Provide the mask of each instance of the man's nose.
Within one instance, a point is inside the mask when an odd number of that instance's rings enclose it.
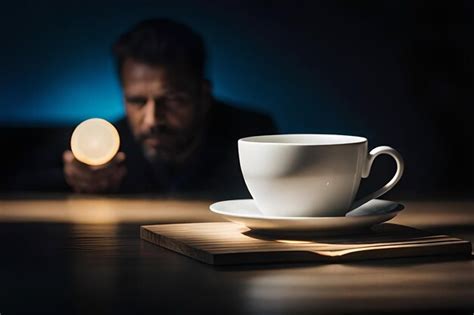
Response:
[[[162,114],[159,113],[156,102],[153,98],[149,98],[146,103],[145,106],[144,111],[145,109],[144,116],[144,124],[148,127],[152,127],[156,126],[160,119],[162,119]]]

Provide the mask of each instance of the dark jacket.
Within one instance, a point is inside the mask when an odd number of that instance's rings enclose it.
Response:
[[[209,119],[203,142],[186,164],[178,170],[164,164],[153,168],[145,158],[139,145],[134,139],[125,118],[115,123],[121,138],[121,149],[126,155],[126,161],[127,173],[118,192],[122,194],[150,193],[159,195],[175,197],[206,198],[242,198],[249,197],[240,169],[238,157],[237,139],[249,136],[276,133],[276,128],[271,118],[259,113],[230,106],[216,100],[211,108]],[[17,163],[21,167],[11,177],[4,190],[25,191],[43,191],[66,192],[71,190],[65,182],[62,169],[62,152],[69,147],[69,140],[73,129],[59,131],[56,135],[50,137],[48,143],[43,143],[33,155],[35,163],[22,163],[20,159]]]

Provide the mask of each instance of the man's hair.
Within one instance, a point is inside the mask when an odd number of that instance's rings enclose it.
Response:
[[[127,32],[121,35],[113,46],[113,52],[116,58],[117,66],[119,75],[121,78],[123,64],[128,57],[136,61],[155,66],[163,66],[184,71],[188,74],[197,78],[203,78],[206,58],[206,54],[202,37],[196,33],[189,27],[183,24],[166,19],[151,19],[140,22]]]

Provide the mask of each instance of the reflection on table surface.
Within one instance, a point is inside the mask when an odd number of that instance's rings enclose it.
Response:
[[[32,199],[20,200],[16,199],[0,200],[0,221],[60,222],[69,223],[82,223],[101,224],[159,222],[185,222],[214,221],[219,220],[219,216],[214,215],[208,211],[209,201],[186,201],[157,199],[129,198],[79,197],[75,196],[65,196],[60,198],[48,199]]]
[[[185,201],[144,198],[110,198],[66,196],[53,197],[44,196],[40,198],[5,198],[0,201],[0,245],[2,249],[0,264],[0,314],[11,314],[24,312],[69,313],[109,313],[114,312],[134,314],[143,311],[166,312],[211,312],[256,314],[271,313],[325,312],[336,313],[346,310],[354,312],[456,310],[471,314],[474,307],[474,265],[472,259],[442,258],[396,259],[338,264],[293,264],[217,267],[209,266],[139,240],[139,226],[143,224],[185,222],[222,221],[220,217],[209,212],[207,207],[212,201]],[[390,222],[409,225],[474,241],[474,201],[405,201],[406,209]]]

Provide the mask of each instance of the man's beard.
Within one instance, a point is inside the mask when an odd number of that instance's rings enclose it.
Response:
[[[140,136],[138,140],[142,145],[145,157],[152,163],[164,162],[173,164],[181,163],[189,154],[195,148],[196,136],[197,133],[190,132],[189,130],[183,131],[178,131],[170,129],[167,125],[162,125],[156,127],[148,133]],[[155,144],[151,146],[148,142],[151,142]]]

